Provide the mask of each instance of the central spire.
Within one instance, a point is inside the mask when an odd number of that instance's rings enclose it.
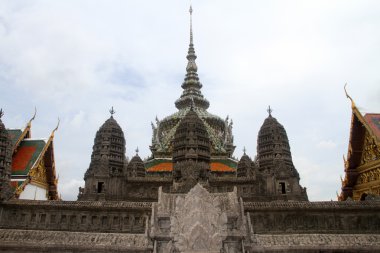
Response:
[[[193,10],[191,5],[189,10],[190,16],[190,42],[187,57],[186,57],[188,61],[186,69],[186,75],[184,81],[181,86],[184,90],[181,96],[175,103],[176,107],[179,109],[184,109],[191,106],[192,103],[194,103],[195,107],[200,108],[205,110],[209,107],[209,103],[203,96],[200,90],[202,88],[202,84],[200,83],[199,78],[197,72],[197,66],[195,61],[197,57],[195,53],[194,45],[193,41],[192,16]]]

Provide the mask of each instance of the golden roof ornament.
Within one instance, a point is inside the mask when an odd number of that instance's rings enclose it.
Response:
[[[58,118],[58,122],[56,127],[55,128],[52,132],[51,137],[54,137],[55,132],[58,130],[60,123],[60,118]]]
[[[353,100],[349,94],[348,93],[346,88],[347,84],[348,83],[345,83],[344,88],[345,93],[347,98],[350,99],[351,103],[351,107],[353,108],[357,107],[356,106]]]

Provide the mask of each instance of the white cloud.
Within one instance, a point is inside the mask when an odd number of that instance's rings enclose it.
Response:
[[[300,175],[301,179],[300,183],[303,187],[307,187],[307,191],[309,200],[313,201],[324,200],[337,200],[336,192],[340,193],[340,186],[341,188],[339,173],[343,172],[339,169],[340,165],[325,164],[324,166],[319,165],[316,161],[306,157],[302,157],[294,156],[293,160],[296,167]],[[326,169],[327,165],[330,167]]]
[[[68,181],[66,181],[60,180],[58,185],[59,190],[58,188],[59,193],[65,201],[66,200],[76,200],[79,192],[79,187],[84,187],[84,181],[82,180],[72,179]]]
[[[70,125],[74,127],[75,128],[79,128],[83,127],[83,125],[85,122],[85,114],[81,109],[77,114],[76,113],[70,122]]]
[[[331,140],[323,140],[317,143],[317,147],[323,149],[333,149],[337,147],[337,144]]]

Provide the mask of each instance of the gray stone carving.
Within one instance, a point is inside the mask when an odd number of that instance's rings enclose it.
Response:
[[[245,234],[246,223],[237,194],[236,189],[232,192],[224,194],[218,193],[210,193],[200,184],[196,184],[187,194],[179,194],[165,193],[160,190],[158,203],[153,205],[151,235],[156,241],[160,241],[155,252],[172,252],[170,250],[181,252],[220,252],[228,248],[230,250],[225,252],[239,252],[231,249],[239,246],[241,241]],[[229,239],[229,242],[225,242],[228,237],[234,235],[234,240]],[[162,238],[166,240],[163,244]]]

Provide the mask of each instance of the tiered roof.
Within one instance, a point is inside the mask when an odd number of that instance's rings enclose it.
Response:
[[[360,112],[352,98],[346,92],[346,96],[350,99],[351,103],[352,112],[349,143],[347,158],[344,165],[345,176],[342,180],[342,190],[338,198],[340,200],[346,200],[348,197],[353,198],[354,187],[356,186],[359,175],[358,167],[368,162],[378,164],[380,160],[380,113],[368,113],[363,116],[361,112]],[[367,150],[371,153],[371,157],[368,158],[363,155],[366,147],[366,136],[368,136],[367,141],[372,142],[367,144],[371,146],[371,150]]]
[[[54,134],[58,127],[58,125],[47,139],[35,139],[31,137],[31,124],[35,117],[36,113],[29,121],[24,129],[11,129],[7,130],[11,139],[12,147],[12,163],[11,186],[13,187],[14,195],[17,199],[21,194],[29,183],[30,184],[45,188],[47,192],[47,198],[53,200],[59,199],[57,188],[58,181],[56,175],[54,157],[54,151],[53,146]]]

